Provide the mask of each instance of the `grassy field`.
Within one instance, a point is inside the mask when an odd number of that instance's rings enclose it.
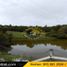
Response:
[[[8,34],[12,34],[13,36],[13,38],[18,39],[33,39],[32,37],[26,36],[28,35],[24,32],[17,32],[11,31],[7,31]],[[45,38],[45,34],[41,34],[41,36],[39,36],[36,38],[35,39],[38,39]]]
[[[13,36],[13,38],[22,39],[20,38],[25,38],[24,34],[25,36],[25,32],[17,32],[11,31],[7,31],[8,34],[12,34]]]

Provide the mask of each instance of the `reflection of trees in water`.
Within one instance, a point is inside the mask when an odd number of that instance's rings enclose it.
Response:
[[[15,45],[18,44],[23,45],[21,44],[26,45],[31,48],[35,46],[36,45],[40,45],[38,44],[42,45],[41,44],[47,45],[48,44],[60,46],[65,49],[67,49],[67,40],[63,39],[62,40],[58,39],[50,39],[38,40],[33,40],[30,39],[26,40],[19,40],[15,41],[14,45],[15,43]]]
[[[39,40],[31,40],[27,39],[29,40],[19,40],[15,41],[12,45],[16,45],[17,44],[21,45],[25,45],[30,48],[32,48],[36,45],[41,45],[42,44],[46,45],[49,44],[53,45],[60,46],[64,49],[67,49],[66,43],[67,45],[67,40],[60,40],[54,39],[50,40],[52,39]],[[0,51],[2,52],[3,51],[7,52],[11,50],[11,48],[12,50],[11,45],[6,45],[8,46],[4,45],[0,45]]]

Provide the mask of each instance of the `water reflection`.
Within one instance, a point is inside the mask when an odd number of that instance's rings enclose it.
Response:
[[[53,45],[60,46],[64,49],[67,49],[67,40],[63,39],[62,40],[56,39],[50,39],[38,40],[19,40],[21,39],[14,41],[15,46],[17,44],[22,45],[26,45],[28,47],[32,48],[36,45],[37,45],[41,44],[39,45],[43,44],[45,45],[49,44]]]
[[[20,55],[25,56],[29,57],[27,56],[31,57],[29,56],[36,58],[34,59],[44,57],[48,55],[49,55],[49,54],[48,50],[51,49],[55,50],[54,51],[54,55],[60,56],[67,57],[67,50],[65,50],[60,46],[49,44],[44,45],[46,44],[34,44],[34,47],[31,48],[27,46],[27,44],[22,45],[16,44],[18,45],[13,45],[10,47],[14,48],[10,51],[8,52],[11,53],[13,55]]]

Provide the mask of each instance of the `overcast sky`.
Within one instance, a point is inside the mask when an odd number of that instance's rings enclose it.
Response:
[[[0,24],[4,24],[8,25],[6,24],[10,25],[8,24],[17,25],[26,25],[24,26],[28,25],[26,26],[31,25],[36,25],[43,26],[47,25],[50,26],[60,24],[67,24],[67,0],[0,0]]]

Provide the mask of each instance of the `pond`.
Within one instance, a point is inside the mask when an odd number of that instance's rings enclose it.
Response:
[[[27,57],[32,57],[34,61],[34,59],[36,59],[48,56],[49,54],[49,50],[52,49],[53,49],[53,53],[55,56],[66,57],[67,57],[67,40],[50,40],[52,41],[48,40],[50,41],[46,40],[48,41],[39,41],[31,42],[33,41],[29,42],[29,41],[26,43],[24,43],[20,45],[21,44],[11,45],[11,47],[12,49],[7,52],[10,53],[12,55],[19,55]]]

